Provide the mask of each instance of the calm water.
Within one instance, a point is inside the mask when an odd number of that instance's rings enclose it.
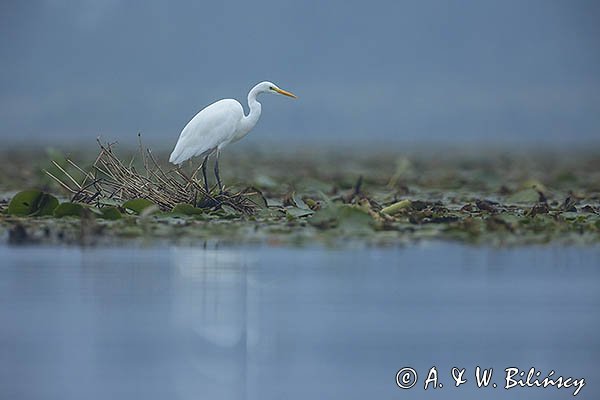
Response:
[[[570,399],[575,389],[537,388],[503,389],[506,367],[537,368],[543,379],[551,370],[564,377],[585,378],[586,384],[576,398],[600,398],[600,248],[539,247],[503,250],[432,244],[399,249],[375,249],[349,250],[253,248],[210,250],[186,248],[135,249],[21,248],[0,246],[0,399],[298,399],[433,398]],[[407,365],[414,368],[420,377],[414,388],[402,391],[396,384],[396,372]],[[493,381],[499,387],[476,389],[474,367],[494,368]],[[432,365],[437,368],[443,388],[423,390],[424,379]],[[452,367],[466,368],[467,383],[455,389],[450,373]]]

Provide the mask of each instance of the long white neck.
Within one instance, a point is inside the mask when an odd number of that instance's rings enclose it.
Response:
[[[247,134],[256,124],[261,114],[261,103],[257,101],[258,89],[258,85],[253,88],[249,91],[248,98],[249,114],[243,118],[241,127],[242,135]]]

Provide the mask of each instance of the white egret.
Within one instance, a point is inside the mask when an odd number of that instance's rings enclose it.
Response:
[[[258,84],[251,89],[247,97],[249,109],[249,114],[245,115],[242,105],[235,99],[222,99],[204,108],[193,117],[183,129],[173,151],[170,156],[169,161],[174,164],[178,165],[195,156],[204,157],[201,166],[206,189],[209,193],[208,183],[206,175],[206,166],[208,159],[212,154],[216,153],[214,172],[220,191],[224,191],[220,180],[218,163],[221,150],[230,143],[240,140],[255,126],[261,114],[261,104],[257,100],[258,95],[264,93],[279,94],[295,98],[295,95],[278,87],[273,83],[266,81]]]

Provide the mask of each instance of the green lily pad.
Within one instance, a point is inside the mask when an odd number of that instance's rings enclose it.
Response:
[[[301,197],[294,192],[292,195],[292,199],[296,206],[300,209],[306,210],[310,210],[309,206],[303,201]]]
[[[241,215],[240,212],[239,212],[229,205],[223,204],[217,212],[217,213],[221,218],[228,219],[232,219],[237,218]]]
[[[566,220],[574,220],[581,216],[581,215],[576,212],[564,212],[560,214],[561,217]]]
[[[511,204],[527,204],[536,203],[540,200],[540,196],[538,191],[532,188],[528,188],[517,192],[513,194],[506,199],[506,203]]]
[[[313,214],[314,212],[313,211],[309,209],[305,209],[297,207],[289,207],[285,209],[287,215],[294,218],[298,218],[308,216]]]
[[[122,218],[122,215],[118,208],[113,206],[108,206],[99,209],[100,213],[99,218],[109,220],[117,220]]]
[[[73,217],[80,217],[84,211],[84,206],[78,203],[65,202],[60,204],[54,209],[53,213],[54,217],[59,218],[70,216]]]
[[[330,206],[326,207],[319,210],[309,219],[309,224],[321,229],[328,229],[337,226],[338,220],[337,221],[339,211],[335,205]]]
[[[270,207],[268,208],[262,209],[257,212],[255,216],[258,218],[265,219],[277,219],[285,215],[284,213],[284,209],[279,207]]]
[[[180,203],[182,204],[177,204],[172,210],[173,215],[174,214],[185,215],[187,216],[204,214],[204,210],[200,208],[194,207],[193,205],[185,203]]]
[[[338,227],[349,231],[356,231],[363,230],[366,228],[371,229],[374,221],[370,214],[362,208],[350,205],[342,205],[339,210],[339,217],[338,215],[339,222]]]
[[[374,221],[370,214],[360,207],[346,204],[333,204],[318,211],[309,219],[309,223],[314,226],[321,229],[340,228],[346,231],[360,231],[366,228],[370,229]]]
[[[129,210],[138,215],[142,213],[146,208],[156,206],[152,201],[142,198],[135,199],[129,200],[123,203],[122,207]]]
[[[52,215],[55,208],[58,206],[59,202],[55,197],[47,193],[37,190],[26,190],[18,193],[13,197],[8,206],[7,211],[8,215],[21,216],[43,216]]]

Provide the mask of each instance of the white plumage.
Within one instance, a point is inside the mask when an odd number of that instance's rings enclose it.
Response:
[[[280,94],[295,98],[296,96],[291,93],[281,89],[271,82],[261,82],[252,88],[248,95],[249,114],[245,116],[242,105],[234,99],[226,99],[220,100],[204,108],[193,117],[183,129],[173,151],[170,156],[169,161],[178,165],[195,156],[204,156],[202,167],[206,187],[208,192],[208,187],[205,170],[208,157],[216,151],[215,173],[220,189],[222,190],[218,169],[218,158],[221,150],[228,144],[241,139],[256,125],[261,113],[261,105],[256,99],[259,94],[264,93]]]
[[[223,99],[208,106],[196,114],[183,129],[169,160],[172,164],[180,164],[189,159],[195,156],[203,156],[207,152],[211,152],[219,146],[223,147],[235,139],[236,134],[239,130],[239,126],[244,116],[244,112],[240,103],[232,99]]]

